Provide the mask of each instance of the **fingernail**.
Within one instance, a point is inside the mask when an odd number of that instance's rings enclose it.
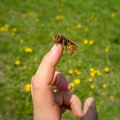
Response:
[[[82,117],[83,115],[83,111],[79,109],[81,108],[78,106],[76,108],[76,113],[78,114],[75,114],[79,117]]]
[[[53,51],[56,47],[56,43],[51,49],[50,51]]]
[[[73,89],[72,88],[72,87],[69,83],[67,86],[68,91],[69,90]]]
[[[89,99],[87,102],[88,106],[95,108],[95,103],[93,99]]]

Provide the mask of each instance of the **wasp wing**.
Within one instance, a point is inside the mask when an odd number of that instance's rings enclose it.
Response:
[[[77,44],[70,40],[67,41],[76,47],[79,47]]]

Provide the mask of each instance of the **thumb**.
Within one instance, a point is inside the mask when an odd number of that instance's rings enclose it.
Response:
[[[84,108],[84,120],[98,120],[98,116],[95,103],[93,98],[91,97],[90,97],[85,101]]]
[[[52,89],[51,90],[52,85],[51,87],[51,82],[52,82],[55,70],[55,68],[59,60],[62,55],[63,47],[61,44],[57,44],[59,45],[54,45],[54,46],[45,56],[42,60],[42,62],[41,62],[37,71],[33,77],[32,78],[31,83],[31,87],[33,102],[36,107],[43,105],[48,105],[45,103],[51,104],[53,101],[54,103]]]

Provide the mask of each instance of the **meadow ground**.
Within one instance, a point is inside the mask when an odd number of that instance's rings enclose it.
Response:
[[[0,0],[0,120],[32,120],[33,115],[32,112],[32,104],[30,92],[30,83],[32,75],[34,74],[42,58],[48,50],[52,47],[53,43],[52,36],[59,33],[64,35],[78,44],[79,48],[72,56],[68,56],[65,50],[56,70],[63,72],[66,77],[73,87],[72,91],[80,97],[83,103],[87,97],[92,96],[96,102],[100,120],[119,120],[120,116],[120,88],[119,90],[120,82],[120,0],[106,0],[102,1],[98,0],[78,0],[74,1],[70,0],[51,0],[53,1],[45,0],[46,1],[40,0]],[[78,120],[78,118],[74,117],[70,111],[68,111],[63,115],[62,120]]]

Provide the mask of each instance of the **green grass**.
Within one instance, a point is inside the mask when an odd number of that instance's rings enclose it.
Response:
[[[58,70],[64,73],[64,74],[71,83],[74,79],[78,78],[82,81],[80,84],[73,87],[73,92],[78,95],[83,103],[86,98],[90,96],[94,97],[96,102],[100,120],[119,120],[120,116],[119,112],[120,108],[120,91],[119,87],[120,83],[120,6],[120,0],[106,0],[102,1],[98,0],[78,0],[74,1],[66,0],[51,0],[53,1],[45,0],[46,1],[40,0],[0,0],[0,98],[0,120],[32,120],[33,115],[32,112],[32,102],[30,93],[25,92],[24,88],[26,84],[30,82],[32,76],[35,72],[42,58],[53,45],[52,36],[59,33],[64,35],[78,44],[79,46],[78,50],[71,56],[69,57],[65,51],[57,67],[57,71]],[[101,76],[95,76],[93,79],[93,83],[88,82],[90,71],[88,70],[92,67],[100,70],[102,74]],[[73,116],[71,112],[67,111],[63,116],[62,120],[79,120]],[[72,69],[73,70],[78,70],[82,71],[82,75],[76,75],[75,73],[71,75],[67,72]],[[95,44],[91,45],[84,45],[84,39],[93,40]],[[23,50],[27,47],[33,48],[33,53],[27,53]],[[5,24],[9,25],[8,31],[1,30],[1,29]],[[109,73],[104,73],[104,67],[108,66],[110,69]],[[21,64],[17,66],[13,63],[17,60],[21,60]],[[103,90],[102,85],[103,83],[107,84],[107,88]],[[89,86],[94,83],[95,88],[93,91]],[[112,101],[109,97],[110,95],[115,96]],[[17,32],[12,32],[13,27],[17,29]],[[109,52],[105,53],[105,48],[109,48]],[[59,16],[63,16],[60,20],[56,19],[56,17],[61,17]],[[80,24],[82,28],[75,27]],[[27,65],[26,69],[22,68]],[[38,23],[35,19],[39,19]],[[113,17],[110,16],[113,14]]]

